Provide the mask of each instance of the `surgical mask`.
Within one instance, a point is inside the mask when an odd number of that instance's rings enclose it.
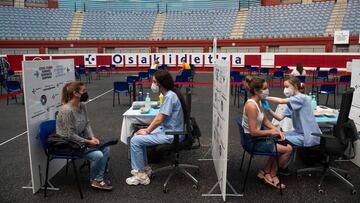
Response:
[[[284,89],[284,94],[286,97],[290,97],[294,95],[294,91],[291,89],[287,87],[285,88]]]
[[[264,90],[263,89],[261,94],[260,97],[261,95],[261,99],[266,99],[267,96],[269,96],[269,89],[268,88]]]
[[[87,92],[86,92],[82,94],[80,98],[80,102],[86,102],[87,101],[89,97]]]
[[[159,91],[159,86],[154,83],[153,84],[152,82],[151,89],[154,93],[158,93]]]

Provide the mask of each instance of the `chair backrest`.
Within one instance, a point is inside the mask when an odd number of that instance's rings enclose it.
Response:
[[[252,66],[250,69],[252,72],[259,72],[259,67]]]
[[[181,74],[182,76],[189,77],[192,75],[191,70],[183,70]]]
[[[177,75],[175,79],[175,82],[188,82],[188,77],[186,77],[182,75]]]
[[[269,68],[260,68],[260,73],[263,74],[268,74],[269,72]]]
[[[326,85],[321,85],[320,87],[320,91],[326,92],[332,94],[334,94],[336,89],[336,85],[334,84],[329,84],[331,85],[327,84],[324,84]]]
[[[329,70],[329,74],[337,74],[338,70],[337,68],[332,68]]]
[[[108,66],[112,69],[115,69],[116,67],[116,65],[112,64],[111,64]]]
[[[341,105],[337,122],[333,129],[334,135],[342,144],[347,145],[349,141],[353,141],[357,139],[357,135],[356,128],[355,126],[355,130],[351,130],[351,126],[347,126],[352,123],[351,122],[349,118],[349,114],[351,109],[353,96],[353,89],[351,89],[342,94],[342,96]],[[354,132],[351,131],[356,131]]]
[[[158,69],[167,69],[168,66],[165,64],[163,64],[159,66]]]
[[[284,72],[289,70],[288,66],[282,66],[279,68],[281,69],[279,70]]]
[[[339,81],[340,82],[351,82],[351,76],[349,75],[342,75],[344,76],[340,76]]]
[[[317,73],[317,77],[320,78],[327,78],[328,76],[328,72],[326,71],[320,71]]]
[[[150,77],[152,77],[155,73],[157,70],[158,69],[148,69],[149,78]]]
[[[107,67],[105,66],[100,66],[99,69],[101,71],[106,71],[107,69]]]
[[[239,128],[240,140],[241,146],[242,146],[244,150],[248,151],[248,145],[247,147],[248,140],[248,138],[245,134],[244,129],[242,125],[242,116],[239,116],[235,118],[235,122],[236,122]]]
[[[5,82],[6,86],[6,89],[8,93],[19,91],[21,90],[21,86],[19,81],[7,81]]]
[[[45,120],[47,121],[43,121],[39,126],[39,133],[40,143],[43,149],[46,150],[47,148],[47,140],[50,135],[56,132],[56,121],[54,120]]]
[[[96,67],[89,67],[88,70],[90,73],[95,73],[96,71]]]
[[[240,72],[236,71],[231,71],[230,74],[231,79],[234,80],[234,76],[235,77],[238,75],[240,75]]]
[[[138,76],[140,80],[145,79],[149,79],[149,73],[147,72],[140,72],[139,71]]]
[[[344,123],[349,120],[349,115],[352,103],[353,95],[353,89],[350,89],[342,94],[342,97],[340,109],[338,119],[336,125],[340,126]]]
[[[306,79],[306,76],[300,75],[302,76],[296,76],[300,81],[300,82],[304,83]]]
[[[284,77],[284,72],[280,71],[277,71],[273,73],[273,77],[280,78]]]
[[[127,76],[126,82],[130,85],[132,85],[134,82],[139,81],[139,77],[137,76]]]
[[[246,70],[250,70],[251,69],[251,65],[244,65],[244,67]]]
[[[9,77],[11,77],[15,75],[15,71],[11,70],[10,71],[9,69],[7,73]]]
[[[114,82],[113,85],[114,90],[119,91],[129,91],[129,84],[126,82]]]

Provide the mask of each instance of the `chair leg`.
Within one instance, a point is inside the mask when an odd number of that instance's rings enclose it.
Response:
[[[68,161],[70,160],[66,159],[66,174],[65,174],[67,177],[68,173]]]
[[[236,104],[236,85],[235,87],[235,91],[233,95],[234,95],[234,107]],[[232,90],[231,89],[231,91],[232,91]]]
[[[279,162],[279,157],[276,158],[277,168],[277,174],[279,181],[280,191],[280,195],[282,195],[282,187],[281,184],[282,186],[281,177],[280,178],[281,174],[279,172],[280,167]],[[278,154],[277,148],[275,145],[276,152],[275,150],[276,154]]]
[[[320,100],[319,95],[320,95],[318,91],[317,92],[316,98],[317,102],[317,105],[321,104],[319,102]]]
[[[323,173],[321,176],[320,181],[318,185],[318,189],[321,189],[322,184],[325,178],[328,173],[328,168],[324,168]]]
[[[80,184],[80,181],[78,175],[76,166],[75,161],[76,160],[72,159],[73,167],[74,171],[77,184],[81,199],[83,199],[83,196]]]
[[[327,94],[326,103],[326,107],[328,104],[329,94]]]
[[[131,106],[131,94],[129,94],[129,106]]]
[[[243,155],[241,161],[240,172],[242,169],[243,163],[246,151],[244,149]]]
[[[336,95],[334,91],[334,108],[335,110],[337,106],[336,101]]]
[[[115,98],[115,89],[113,92],[113,106],[114,108]]]
[[[49,164],[50,160],[49,155],[47,155],[47,159],[46,170],[45,183],[44,188],[45,186],[44,191],[44,197],[48,196],[47,195],[47,190],[48,176]]]
[[[245,178],[243,185],[243,190],[242,190],[244,194],[247,180],[250,167],[253,156],[252,152],[250,158],[248,165]]]
[[[120,93],[117,93],[118,99],[118,104],[120,104]]]
[[[346,184],[350,189],[354,189],[354,185],[349,181],[341,175],[335,170],[331,168],[329,169],[329,173],[333,174],[333,175]]]

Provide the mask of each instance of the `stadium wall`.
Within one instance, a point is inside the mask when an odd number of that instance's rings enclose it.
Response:
[[[160,41],[152,40],[129,40],[125,41],[107,40],[90,41],[82,40],[76,40],[72,41],[68,40],[57,41],[47,40],[0,40],[0,49],[12,49],[16,48],[20,49],[35,48],[39,49],[39,54],[46,54],[47,50],[53,48],[96,48],[99,53],[105,53],[104,49],[111,48],[148,48],[153,53],[158,52],[158,49],[164,48],[173,49],[181,47],[199,47],[203,49],[203,52],[209,52],[212,45],[212,40],[158,40]],[[284,47],[289,46],[325,46],[325,52],[334,52],[333,37],[315,37],[313,38],[280,38],[258,39],[230,39],[218,40],[218,47],[259,47],[259,52],[266,52],[268,47],[280,46]],[[359,45],[359,36],[350,36],[349,45]]]

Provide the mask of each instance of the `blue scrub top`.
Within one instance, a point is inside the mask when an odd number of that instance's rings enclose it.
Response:
[[[304,136],[304,146],[307,147],[317,145],[320,143],[320,138],[316,136],[311,135],[311,133],[322,133],[316,121],[312,111],[310,101],[306,95],[300,93],[300,94],[295,95],[288,98],[288,103],[284,110],[283,115],[292,119],[294,130],[294,132],[300,135]]]
[[[164,131],[183,131],[184,129],[184,116],[182,108],[180,101],[177,96],[173,91],[169,90],[164,96],[164,100],[162,105],[161,105],[159,113],[163,114],[166,117],[162,125]]]

